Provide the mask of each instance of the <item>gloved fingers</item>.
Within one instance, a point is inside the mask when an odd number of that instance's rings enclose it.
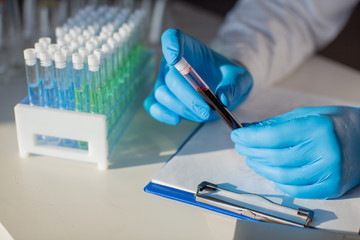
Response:
[[[306,117],[312,115],[328,114],[334,111],[335,107],[327,106],[325,107],[303,107],[295,109],[291,111],[275,117],[273,118],[262,121],[263,124],[271,124],[288,121],[295,118],[299,118]]]
[[[211,115],[213,114],[213,110],[210,107],[205,101],[199,94],[196,90],[194,90],[191,86],[181,75],[174,67],[170,67],[169,71],[165,78],[165,83],[168,88],[180,102],[182,102],[194,115],[196,117],[201,121],[205,121],[210,119]]]
[[[317,127],[322,125],[325,117],[317,116],[309,116],[304,118],[298,118],[292,119],[288,121],[278,123],[270,124],[262,124],[262,122],[250,126],[245,128],[241,128],[234,130],[231,134],[231,138],[234,143],[241,144],[249,147],[258,148],[282,148],[291,147],[296,145],[312,137]]]
[[[262,164],[257,161],[250,158],[246,158],[246,163],[253,171],[271,181],[282,184],[289,185],[309,185],[323,181],[327,179],[331,174],[326,162],[321,159],[312,162],[308,164],[301,167],[275,167]]]
[[[285,148],[274,149],[264,148],[253,148],[249,147],[239,144],[235,144],[235,148],[238,153],[246,157],[259,164],[265,165],[271,167],[301,167],[308,164],[313,161],[317,157],[311,147],[311,144],[307,141],[293,147]]]
[[[155,98],[158,102],[159,103],[164,106],[168,109],[172,109],[170,110],[183,118],[193,121],[200,122],[204,121],[201,119],[195,114],[191,111],[180,101],[174,95],[167,87],[166,85],[161,85],[154,91]]]
[[[216,88],[216,94],[224,105],[232,109],[242,102],[247,98],[249,94],[253,84],[253,80],[251,76],[248,71],[233,64],[226,63],[221,65],[220,64],[221,80]]]
[[[146,110],[152,117],[161,122],[172,125],[175,125],[179,123],[181,119],[178,115],[168,109],[164,106],[157,102],[155,98],[153,93],[145,99],[144,103],[144,107]]]
[[[326,180],[328,181],[324,181],[308,185],[299,186],[297,185],[287,185],[283,184],[275,183],[276,187],[280,189],[282,191],[296,198],[315,199],[323,199],[334,198],[342,195],[344,192],[340,187],[338,181],[331,179]]]

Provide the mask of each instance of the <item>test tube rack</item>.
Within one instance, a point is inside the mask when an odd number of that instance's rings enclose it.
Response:
[[[97,164],[99,169],[104,170],[110,166],[109,158],[113,150],[137,111],[142,105],[144,98],[148,95],[148,90],[154,79],[155,59],[155,55],[153,51],[147,49],[143,67],[125,93],[123,98],[126,102],[120,100],[114,106],[114,112],[121,104],[123,110],[120,116],[110,125],[111,113],[107,115],[73,111],[29,105],[28,96],[21,102],[16,105],[14,109],[19,150],[20,157],[27,157],[31,154],[35,154],[75,160]],[[70,142],[87,142],[86,150],[78,147],[70,147],[63,144],[52,145],[43,143],[42,138],[55,138]]]

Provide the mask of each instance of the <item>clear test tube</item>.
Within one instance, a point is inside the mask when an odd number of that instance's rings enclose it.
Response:
[[[44,51],[40,53],[40,66],[41,64],[39,75],[40,80],[42,81],[43,93],[44,106],[54,108],[58,108],[58,98],[56,82],[52,60],[50,54]]]
[[[40,79],[39,81],[37,66],[36,54],[36,50],[32,48],[29,48],[24,50],[25,67],[27,84],[28,88],[29,99],[30,105],[42,106],[43,105],[42,92],[42,87]]]
[[[117,41],[118,45],[118,56],[117,54],[118,62],[118,68],[119,74],[118,74],[120,82],[125,84],[126,82],[126,76],[125,72],[126,68],[124,63],[125,59],[124,46],[124,42],[122,36],[118,33],[114,33],[113,36],[113,38]]]
[[[114,103],[117,99],[114,94],[115,94],[114,89],[113,70],[113,64],[111,52],[111,48],[106,44],[103,44],[101,50],[105,58],[106,74],[107,74],[106,79],[106,84],[108,88],[108,93],[110,100],[110,104]]]
[[[72,95],[68,76],[66,58],[62,52],[59,51],[55,53],[55,66],[58,92],[59,100],[59,105],[60,109],[69,110],[74,110],[74,98]]]
[[[111,47],[112,51],[112,57],[114,73],[114,77],[116,82],[118,82],[119,76],[119,63],[118,59],[119,49],[119,45],[117,41],[113,38],[109,38],[107,42],[107,44]]]
[[[84,66],[84,63],[83,58],[80,53],[74,53],[72,54],[73,76],[74,80],[75,102],[75,109],[76,111],[85,112],[90,112],[90,104],[89,106],[90,92],[89,85],[87,84]]]
[[[66,58],[66,67],[67,71],[66,73],[67,77],[69,80],[69,87],[71,91],[71,95],[73,99],[74,97],[74,80],[73,75],[72,58],[72,53],[73,53],[71,49],[70,48],[66,46],[61,48],[61,52],[63,53]]]
[[[95,49],[94,51],[95,57],[96,55],[98,59],[100,62],[100,81],[101,93],[103,104],[104,112],[106,115],[109,111],[111,106],[111,102],[109,101],[107,88],[106,81],[106,65],[105,58],[102,53],[100,49]]]
[[[82,57],[83,58],[83,62],[84,66],[86,86],[89,88],[90,84],[89,76],[88,71],[88,61],[87,63],[89,53],[87,49],[84,47],[80,47],[78,51]],[[90,107],[90,94],[88,99],[87,97],[88,104]]]
[[[102,102],[100,75],[100,62],[97,57],[93,54],[92,54],[88,56],[88,67],[89,73],[88,71],[90,82],[90,102],[91,112],[94,113],[103,113],[103,107]]]
[[[35,43],[34,48],[35,46],[36,56],[36,66],[38,75],[39,77],[40,69],[40,52],[45,51],[47,50],[46,46],[45,46],[41,43]]]

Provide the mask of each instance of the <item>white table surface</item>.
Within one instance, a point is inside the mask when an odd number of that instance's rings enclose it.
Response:
[[[232,239],[234,233],[235,219],[215,214],[199,208],[144,193],[143,188],[192,131],[198,125],[188,122],[184,122],[178,126],[169,126],[156,122],[142,108],[137,114],[112,157],[114,165],[112,169],[100,172],[96,166],[88,164],[42,156],[32,156],[28,158],[19,158],[12,108],[26,93],[26,85],[20,81],[0,86],[0,211],[0,221],[15,240],[67,239]],[[315,56],[308,61],[293,74],[276,86],[351,101],[360,104],[360,72],[321,57]]]

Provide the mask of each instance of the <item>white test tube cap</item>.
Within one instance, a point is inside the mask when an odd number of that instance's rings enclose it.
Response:
[[[118,43],[114,38],[109,38],[107,42],[109,46],[113,49],[117,47]]]
[[[70,58],[72,54],[72,52],[71,48],[67,47],[69,46],[65,46],[61,48],[61,51],[68,60],[69,56]]]
[[[48,51],[53,60],[54,60],[54,54],[58,51],[60,50],[58,45],[56,44],[50,44],[48,47]]]
[[[28,48],[23,51],[24,56],[25,64],[29,66],[32,66],[36,64],[36,50],[33,48]]]
[[[123,40],[122,36],[118,33],[117,32],[113,34],[113,38],[119,43]]]
[[[61,38],[58,38],[57,41],[57,45],[60,47],[67,45],[66,44],[65,40]]]
[[[128,33],[124,27],[121,27],[118,31],[118,32],[123,39],[127,37]]]
[[[90,41],[94,43],[96,49],[99,45],[99,42],[97,37],[96,36],[92,36],[90,39]]]
[[[73,37],[68,33],[64,35],[64,39],[66,43],[71,43],[72,40],[73,42]]]
[[[62,38],[62,37],[65,33],[64,29],[61,27],[56,27],[55,30],[55,34],[57,38]]]
[[[73,37],[71,38],[76,39],[78,34],[75,28],[71,28],[69,31],[69,34]]]
[[[174,66],[179,72],[182,75],[186,75],[191,69],[191,67],[187,61],[183,58],[181,58]]]
[[[88,56],[88,66],[90,71],[94,72],[99,70],[100,62],[97,56],[93,54],[92,54]]]
[[[38,42],[43,44],[43,45],[47,46],[51,44],[51,38],[49,37],[41,37],[43,38],[39,38]]]
[[[89,54],[88,50],[84,47],[82,47],[78,49],[78,51],[84,60],[85,61],[86,61]]]
[[[112,51],[112,50],[108,44],[103,44],[101,48],[101,51],[106,54],[110,54]]]
[[[72,55],[72,59],[73,67],[74,69],[79,70],[83,69],[83,63],[84,63],[82,55],[79,53],[73,53]]]
[[[85,44],[86,49],[90,52],[88,53],[92,53],[95,48],[96,48],[95,44],[91,41],[87,41]]]
[[[40,65],[44,67],[52,66],[51,65],[51,55],[46,51],[41,51],[40,54]]]
[[[39,55],[41,51],[46,51],[46,45],[45,47],[42,43],[36,42],[38,43],[35,43],[34,47],[37,54],[37,58],[40,58],[40,55]]]
[[[102,56],[102,51],[99,49],[95,49],[94,51],[94,55],[98,57],[99,61],[101,60]]]
[[[92,35],[89,31],[85,29],[82,34],[85,38],[86,40],[90,39],[90,38]]]
[[[96,31],[95,27],[93,25],[89,25],[87,28],[88,31],[93,35],[95,35]]]
[[[54,54],[55,64],[55,68],[61,68],[61,69],[66,67],[66,58],[62,52],[60,51],[59,51]]]
[[[72,41],[70,45],[72,51],[78,50],[77,49],[81,46],[80,45],[77,41]]]

